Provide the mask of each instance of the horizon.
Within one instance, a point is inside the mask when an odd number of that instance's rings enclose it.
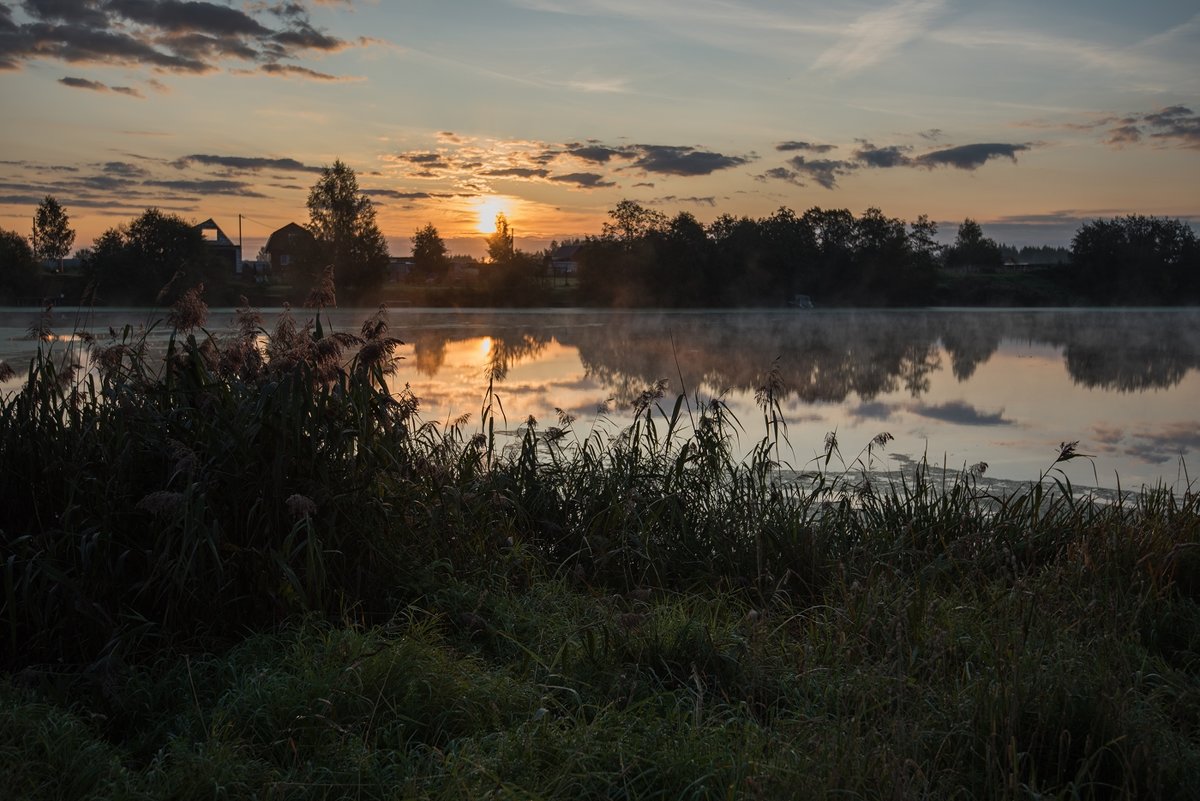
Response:
[[[321,168],[340,158],[355,170],[394,256],[409,254],[414,230],[434,223],[452,253],[479,255],[495,213],[505,213],[523,250],[599,232],[609,210],[625,197],[670,215],[686,210],[706,224],[722,213],[762,218],[779,208],[847,208],[857,216],[871,206],[910,222],[923,213],[939,223],[939,241],[953,240],[958,222],[970,217],[1001,244],[1065,246],[1087,220],[1133,214],[1200,221],[1200,14],[1186,3],[1062,3],[907,0],[845,4],[754,2],[631,3],[626,0],[460,2],[449,8],[424,0],[403,5],[335,0],[293,3],[129,2],[125,0],[28,0],[0,3],[0,87],[20,122],[0,131],[5,169],[0,185],[0,226],[27,236],[38,201],[50,194],[64,205],[77,232],[75,250],[152,206],[196,222],[212,217],[233,240],[243,214],[243,258],[250,259],[272,231],[289,222],[307,223],[306,197]]]

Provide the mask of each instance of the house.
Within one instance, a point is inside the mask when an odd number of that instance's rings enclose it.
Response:
[[[268,239],[264,249],[268,253],[271,273],[277,278],[287,274],[290,268],[305,254],[311,251],[316,241],[312,233],[302,226],[293,222],[273,232]]]
[[[549,256],[550,273],[552,277],[570,278],[576,275],[578,270],[578,257],[583,248],[582,244],[571,244],[558,246]]]
[[[411,257],[394,257],[389,257],[387,272],[387,280],[390,282],[400,282],[407,281],[415,266],[415,260]]]
[[[211,217],[195,227],[202,235],[210,253],[220,262],[228,265],[230,273],[239,273],[241,264],[241,246],[229,239]]]

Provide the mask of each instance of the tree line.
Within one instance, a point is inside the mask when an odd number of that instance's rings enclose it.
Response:
[[[808,295],[824,306],[897,306],[995,302],[993,277],[1008,260],[1044,265],[1027,284],[1039,283],[1036,292],[1015,294],[1022,305],[1046,298],[1101,305],[1192,304],[1200,302],[1200,252],[1195,231],[1183,221],[1134,215],[1083,223],[1068,249],[1009,247],[986,237],[977,221],[964,219],[952,244],[940,245],[937,226],[924,214],[911,223],[871,207],[858,217],[848,210],[813,207],[799,215],[785,207],[761,218],[723,214],[706,226],[686,211],[672,217],[628,199],[611,209],[600,233],[578,240],[578,285],[569,300],[577,305],[636,307],[782,306]],[[233,302],[240,291],[226,265],[215,259],[196,226],[177,215],[151,208],[127,223],[110,228],[79,253],[96,302],[156,303],[161,288],[174,282],[181,290],[204,282],[214,302]],[[359,189],[354,171],[339,160],[324,169],[307,196],[311,244],[290,266],[292,284],[307,286],[331,271],[343,301],[374,303],[387,274],[389,251],[371,200]],[[0,300],[11,302],[37,292],[41,265],[57,261],[59,269],[75,238],[65,208],[48,195],[36,209],[31,237],[0,229]],[[538,305],[551,299],[546,280],[550,251],[531,253],[516,249],[507,217],[501,213],[468,299],[483,305]],[[445,284],[452,260],[435,226],[431,222],[414,232],[411,283]]]

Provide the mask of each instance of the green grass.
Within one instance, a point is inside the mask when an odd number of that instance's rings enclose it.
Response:
[[[129,330],[83,354],[42,350],[23,389],[0,401],[0,561],[0,785],[14,798],[1067,798],[1200,798],[1200,498],[1149,489],[1109,503],[1077,498],[1049,464],[1042,480],[1010,496],[993,496],[969,474],[945,479],[922,468],[887,486],[869,483],[864,470],[887,437],[870,442],[845,472],[836,438],[801,482],[774,460],[785,429],[778,376],[767,373],[758,397],[769,435],[744,463],[730,457],[737,424],[719,401],[696,408],[651,386],[631,411],[582,432],[564,415],[550,427],[528,420],[516,442],[496,435],[490,393],[477,431],[422,423],[417,400],[382,390],[392,344],[380,316],[353,337],[286,322],[267,334],[246,310],[243,333],[224,342],[180,328],[163,363]],[[63,358],[95,365],[86,375],[63,369]]]

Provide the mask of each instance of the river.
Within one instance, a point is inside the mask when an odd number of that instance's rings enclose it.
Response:
[[[667,381],[666,409],[681,391],[692,402],[720,398],[742,425],[735,447],[744,454],[762,437],[765,427],[754,393],[774,369],[788,430],[781,457],[800,470],[823,454],[826,435],[835,431],[845,462],[850,465],[873,438],[884,431],[894,437],[881,454],[872,448],[872,468],[896,472],[921,459],[955,470],[985,462],[989,479],[1024,483],[1052,472],[1078,485],[1131,488],[1161,484],[1181,490],[1200,463],[1200,311],[1196,310],[748,310],[740,311],[444,310],[399,309],[389,312],[393,334],[404,340],[394,388],[408,386],[420,400],[423,419],[444,422],[469,414],[468,427],[477,426],[489,375],[502,412],[501,426],[516,431],[530,415],[543,426],[558,425],[558,409],[576,418],[572,428],[582,437],[596,424],[615,431],[630,420],[629,403],[661,378]],[[52,328],[61,336],[79,328],[103,339],[110,326],[146,325],[161,316],[143,309],[55,310]],[[38,312],[28,309],[0,309],[0,356],[20,373],[36,346],[26,335]],[[355,331],[372,310],[338,309],[326,316],[335,329]],[[212,310],[206,329],[218,338],[232,330],[232,310]],[[1055,464],[1062,443],[1075,441],[1083,457]],[[272,328],[279,312],[264,311],[265,328]],[[21,381],[15,378],[0,387],[11,392]],[[296,310],[299,321],[312,311]]]

